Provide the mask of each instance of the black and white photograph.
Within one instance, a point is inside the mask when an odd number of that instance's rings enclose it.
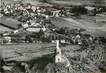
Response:
[[[0,73],[106,73],[106,0],[0,0]]]

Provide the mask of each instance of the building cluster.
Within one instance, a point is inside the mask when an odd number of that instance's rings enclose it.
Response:
[[[29,3],[16,2],[16,3],[9,4],[5,4],[1,5],[0,10],[0,16],[1,22],[0,20],[0,25],[10,28],[13,31],[9,31],[0,33],[0,42],[3,43],[18,43],[27,42],[31,43],[36,42],[54,42],[56,40],[61,40],[62,42],[66,42],[66,40],[69,44],[71,40],[71,42],[77,42],[74,40],[78,40],[79,44],[81,44],[81,41],[78,39],[82,36],[78,34],[74,34],[78,32],[76,32],[71,35],[66,36],[68,34],[70,34],[70,32],[63,32],[68,30],[64,28],[62,32],[62,28],[59,28],[52,24],[52,18],[65,16],[74,15],[78,15],[82,13],[82,14],[90,11],[90,15],[95,15],[96,11],[95,12],[95,7],[90,7],[84,6],[86,7],[79,6],[69,7],[55,6],[47,4],[43,5],[33,5]],[[98,8],[100,9],[98,10],[102,12],[102,8]],[[89,39],[90,37],[92,41],[92,39],[90,36]],[[80,12],[79,10],[80,8]],[[72,36],[73,34],[73,38]],[[71,39],[70,37],[71,36]]]

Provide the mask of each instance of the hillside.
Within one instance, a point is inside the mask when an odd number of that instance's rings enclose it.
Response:
[[[51,3],[62,4],[68,5],[66,4],[71,5],[98,5],[96,6],[100,5],[104,5],[102,6],[106,5],[106,0],[45,0]]]
[[[98,5],[106,6],[106,0],[0,0],[7,3],[10,3],[14,1],[21,1],[34,4],[38,4],[42,2],[44,3],[45,2],[56,4],[65,5],[95,5],[100,6]]]

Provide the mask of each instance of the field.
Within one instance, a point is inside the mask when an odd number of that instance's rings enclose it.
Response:
[[[32,44],[28,43],[30,44],[14,44],[0,45],[0,50],[3,58],[7,61],[15,60],[16,61],[31,61],[29,60],[36,58],[34,59],[39,58],[43,56],[50,55],[51,55],[55,53],[55,44]]]
[[[103,36],[102,35],[106,37],[106,28],[105,30],[106,26],[106,15],[99,15],[95,16],[90,16],[92,17],[88,16],[82,16],[80,17],[82,18],[77,20],[82,23],[88,31],[92,32],[94,35],[98,35],[101,36],[99,35]]]
[[[66,18],[68,17],[58,18],[52,19],[53,24],[61,28],[62,27],[69,27],[70,29],[77,28],[83,28],[90,32],[92,35],[97,36],[102,36],[106,37],[106,28],[105,30],[106,26],[106,15],[105,14],[101,14],[101,15],[94,16],[82,15],[81,16],[77,18],[78,17],[73,17],[73,16]]]

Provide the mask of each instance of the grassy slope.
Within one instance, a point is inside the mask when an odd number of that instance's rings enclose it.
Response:
[[[81,24],[77,22],[71,18],[64,18],[60,17],[58,18],[54,18],[52,19],[52,23],[56,26],[60,28],[65,27],[69,27],[71,29],[84,27],[79,25]]]
[[[4,58],[8,58],[6,60],[8,61],[9,60],[24,61],[28,61],[34,58],[38,58],[44,56],[44,55],[53,54],[55,49],[55,44],[32,44],[28,43],[30,44],[14,44],[0,45],[0,50],[2,54],[3,59]]]
[[[104,22],[105,23],[99,22],[95,22],[99,20],[104,20],[105,21],[106,17],[106,15],[101,16],[97,15],[98,16],[82,16],[79,18],[71,17],[73,18],[61,18],[63,17],[59,18],[52,19],[53,24],[59,27],[70,27],[71,29],[76,28],[84,28],[93,34],[93,35],[98,36],[105,36],[106,38],[106,28],[105,30],[106,26],[106,23]]]
[[[106,31],[105,27],[106,29],[106,15],[100,16],[98,15],[94,17],[90,16],[92,17],[86,16],[82,16],[81,18],[83,19],[78,19],[77,21],[81,23],[82,23],[82,25],[86,26],[84,27],[88,29],[87,30],[91,32],[95,35],[101,36],[105,36],[106,38]],[[105,21],[105,22],[98,22],[98,20],[100,20],[103,21],[101,20]]]

